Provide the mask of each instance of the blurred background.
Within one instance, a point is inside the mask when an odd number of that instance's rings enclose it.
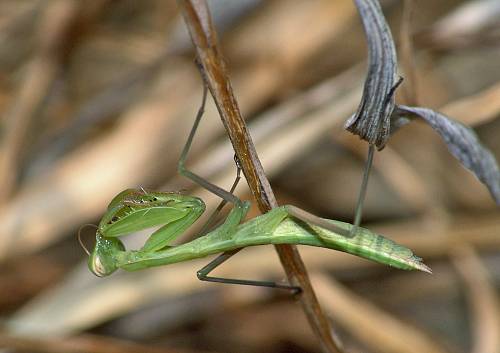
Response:
[[[281,291],[198,282],[195,274],[209,259],[130,273],[120,271],[105,279],[96,278],[87,270],[85,254],[75,237],[81,224],[98,222],[111,198],[124,188],[139,187],[157,190],[181,190],[202,197],[211,210],[219,200],[176,174],[176,163],[201,100],[202,87],[191,44],[174,0],[46,0],[1,0],[0,9],[0,347],[2,352],[320,352],[319,346],[298,303]],[[348,352],[470,352],[479,353],[500,352],[500,214],[485,188],[451,156],[438,136],[426,125],[414,122],[399,131],[375,160],[364,210],[364,225],[413,249],[434,271],[433,275],[401,271],[329,250],[299,247],[319,299]],[[366,44],[358,14],[351,0],[211,0],[210,5],[240,108],[248,123],[260,157],[280,204],[294,204],[323,217],[351,222],[367,148],[365,143],[343,130],[343,123],[357,108],[366,71]],[[400,71],[405,80],[398,92],[397,103],[431,107],[474,127],[485,145],[500,159],[500,2],[496,0],[386,1],[381,2],[398,48]],[[217,185],[229,188],[235,174],[232,151],[215,108],[210,100],[187,165]],[[217,270],[217,275],[283,281],[285,275],[272,246],[246,249]],[[85,243],[92,247],[95,230],[89,227],[81,231]],[[139,247],[147,233],[126,238],[127,246]],[[241,198],[252,199],[243,181],[236,191]],[[196,226],[181,241],[188,241],[196,232]]]

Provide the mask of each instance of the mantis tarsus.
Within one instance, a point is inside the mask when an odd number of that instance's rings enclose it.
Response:
[[[252,285],[298,290],[298,288],[271,282],[254,281],[213,277],[207,276],[210,272],[241,249],[250,246],[270,244],[300,244],[328,248],[342,251],[401,269],[431,272],[410,250],[364,228],[356,227],[355,234],[351,234],[352,225],[346,223],[320,218],[292,205],[281,206],[243,223],[250,205],[248,201],[242,201],[232,194],[239,180],[239,166],[236,180],[229,192],[211,183],[185,168],[184,164],[203,113],[207,92],[205,87],[201,106],[181,155],[178,166],[179,173],[185,176],[223,199],[216,211],[220,210],[225,203],[230,202],[234,206],[221,226],[189,242],[175,246],[169,245],[196,221],[205,210],[205,203],[199,198],[174,192],[147,192],[142,189],[128,189],[118,194],[110,203],[97,228],[95,245],[89,257],[89,269],[96,275],[101,277],[109,275],[119,268],[132,271],[190,260],[220,253],[223,253],[197,273],[199,279],[207,281],[237,284]],[[159,225],[163,226],[151,234],[140,250],[126,250],[119,237],[132,232]],[[214,217],[215,213],[203,228],[207,229]]]

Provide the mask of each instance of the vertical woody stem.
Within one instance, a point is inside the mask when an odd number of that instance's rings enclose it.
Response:
[[[249,186],[258,204],[260,210],[264,213],[277,206],[274,194],[266,177],[252,141],[238,107],[229,79],[208,8],[205,0],[178,0],[180,8],[196,50],[196,52],[204,79],[210,90],[241,166]],[[312,328],[325,352],[342,352],[333,339],[328,320],[320,307],[303,263],[295,246],[287,245],[277,245],[276,249],[291,285],[300,286],[303,290],[299,298]]]

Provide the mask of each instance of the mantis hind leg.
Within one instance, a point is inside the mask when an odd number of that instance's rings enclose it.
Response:
[[[342,236],[350,237],[350,232],[342,228],[341,228],[327,220],[314,215],[298,207],[291,205],[287,205],[283,207],[285,207],[288,214],[295,218],[305,222],[310,223],[315,225],[329,230],[337,234],[344,235]]]
[[[361,223],[363,207],[370,173],[372,167],[375,149],[375,146],[370,144],[369,146],[367,158],[364,169],[362,182],[358,196],[356,205],[354,218],[353,225],[349,233],[349,237],[356,235],[357,230]],[[398,88],[403,81],[403,77],[400,77],[390,90],[385,99],[385,104],[387,104],[393,97],[397,88]]]
[[[210,272],[223,263],[231,257],[240,251],[242,249],[238,249],[226,252],[220,255],[215,259],[198,271],[197,272],[197,276],[199,280],[203,281],[228,284],[246,285],[279,289],[291,290],[293,295],[299,294],[302,290],[301,287],[287,285],[269,281],[262,281],[250,280],[227,278],[208,276]]]
[[[372,166],[375,148],[374,145],[369,145],[368,154],[364,169],[362,182],[358,196],[357,202],[355,210],[355,214],[354,218],[353,225],[349,234],[349,238],[355,235],[360,224],[361,223],[363,207],[365,197],[370,173]]]

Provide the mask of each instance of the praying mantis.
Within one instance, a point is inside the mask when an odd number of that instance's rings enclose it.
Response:
[[[202,103],[178,163],[179,173],[220,197],[222,201],[203,228],[208,228],[217,213],[229,201],[233,206],[226,219],[220,226],[193,240],[173,247],[171,243],[190,227],[205,211],[205,204],[200,198],[175,192],[157,192],[140,189],[128,189],[118,194],[110,203],[97,228],[95,245],[89,256],[88,265],[91,272],[100,277],[108,276],[118,269],[133,271],[191,260],[217,254],[221,255],[197,272],[198,279],[205,281],[290,289],[298,292],[299,288],[272,282],[213,277],[208,274],[244,247],[272,244],[289,244],[306,245],[327,248],[346,252],[360,257],[405,270],[419,270],[430,273],[430,269],[409,249],[366,229],[343,222],[320,218],[292,205],[281,206],[248,221],[244,221],[250,206],[250,202],[240,200],[233,193],[240,178],[239,164],[236,159],[237,175],[231,189],[227,191],[197,175],[185,167],[185,162],[195,134],[204,111],[208,88],[204,87]],[[119,238],[123,235],[155,226],[162,226],[151,234],[140,250],[127,250]],[[355,234],[350,233],[355,226]]]

